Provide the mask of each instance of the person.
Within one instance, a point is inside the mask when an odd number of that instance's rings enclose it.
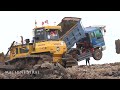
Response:
[[[50,32],[48,35],[48,39],[53,39],[54,37],[54,33],[55,32],[51,31]]]
[[[86,66],[88,63],[90,67],[90,60],[89,62],[90,58],[86,58]]]
[[[56,31],[51,31],[50,34],[50,39],[55,39],[55,35],[56,37],[57,35]]]

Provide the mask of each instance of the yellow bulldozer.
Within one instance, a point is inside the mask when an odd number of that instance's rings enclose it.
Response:
[[[36,64],[40,64],[46,62],[46,61],[54,64],[59,63],[64,66],[65,66],[65,64],[62,59],[66,52],[67,52],[67,48],[66,43],[62,40],[59,39],[59,33],[58,35],[59,30],[61,33],[61,26],[44,26],[40,27],[35,27],[33,30],[33,34],[34,34],[32,42],[30,44],[30,40],[29,39],[25,39],[24,41],[23,36],[21,36],[21,43],[18,43],[14,41],[13,42],[10,47],[6,55],[0,54],[2,55],[1,58],[2,62],[5,62],[6,65],[13,65],[17,68],[24,68],[30,66],[32,66]],[[72,64],[68,66],[74,65],[78,64],[76,63],[77,62],[71,59],[70,60],[68,58],[69,62],[71,60]],[[9,55],[9,59],[7,58]],[[3,57],[4,55],[4,59]]]

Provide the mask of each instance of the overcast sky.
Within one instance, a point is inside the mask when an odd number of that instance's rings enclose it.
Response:
[[[57,25],[61,20],[62,18],[67,17],[77,17],[82,18],[81,22],[84,27],[95,25],[105,25],[106,27],[106,31],[107,31],[105,35],[106,50],[104,51],[103,52],[103,57],[100,61],[96,61],[91,58],[91,64],[99,64],[116,62],[120,62],[120,55],[118,54],[116,54],[115,47],[115,41],[116,39],[120,39],[120,11],[0,11],[0,32],[1,30],[0,37],[1,41],[0,48],[0,52],[2,52],[6,53],[9,47],[14,40],[18,42],[22,41],[21,40],[20,36],[22,35],[24,38],[25,39],[27,38],[32,39],[32,29],[34,28],[35,24],[35,19],[37,20],[38,24],[38,26],[41,26],[41,22],[47,20],[48,20],[49,24],[50,25],[54,25],[54,23],[55,21]],[[80,64],[85,64],[85,61],[81,61]]]

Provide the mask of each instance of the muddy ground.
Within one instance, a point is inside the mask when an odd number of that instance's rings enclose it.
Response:
[[[94,66],[94,64],[90,66],[82,65],[78,66],[74,66],[71,68],[66,68],[66,69],[64,68],[60,65],[59,64],[55,66],[52,64],[47,63],[42,65],[36,65],[32,68],[31,69],[17,70],[0,70],[0,79],[120,79],[120,62],[115,62],[117,63],[101,64],[95,64]]]

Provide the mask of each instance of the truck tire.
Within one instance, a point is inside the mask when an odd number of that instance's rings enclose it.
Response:
[[[93,58],[96,60],[100,60],[102,57],[102,51],[99,49],[95,49],[95,51],[93,53]]]

